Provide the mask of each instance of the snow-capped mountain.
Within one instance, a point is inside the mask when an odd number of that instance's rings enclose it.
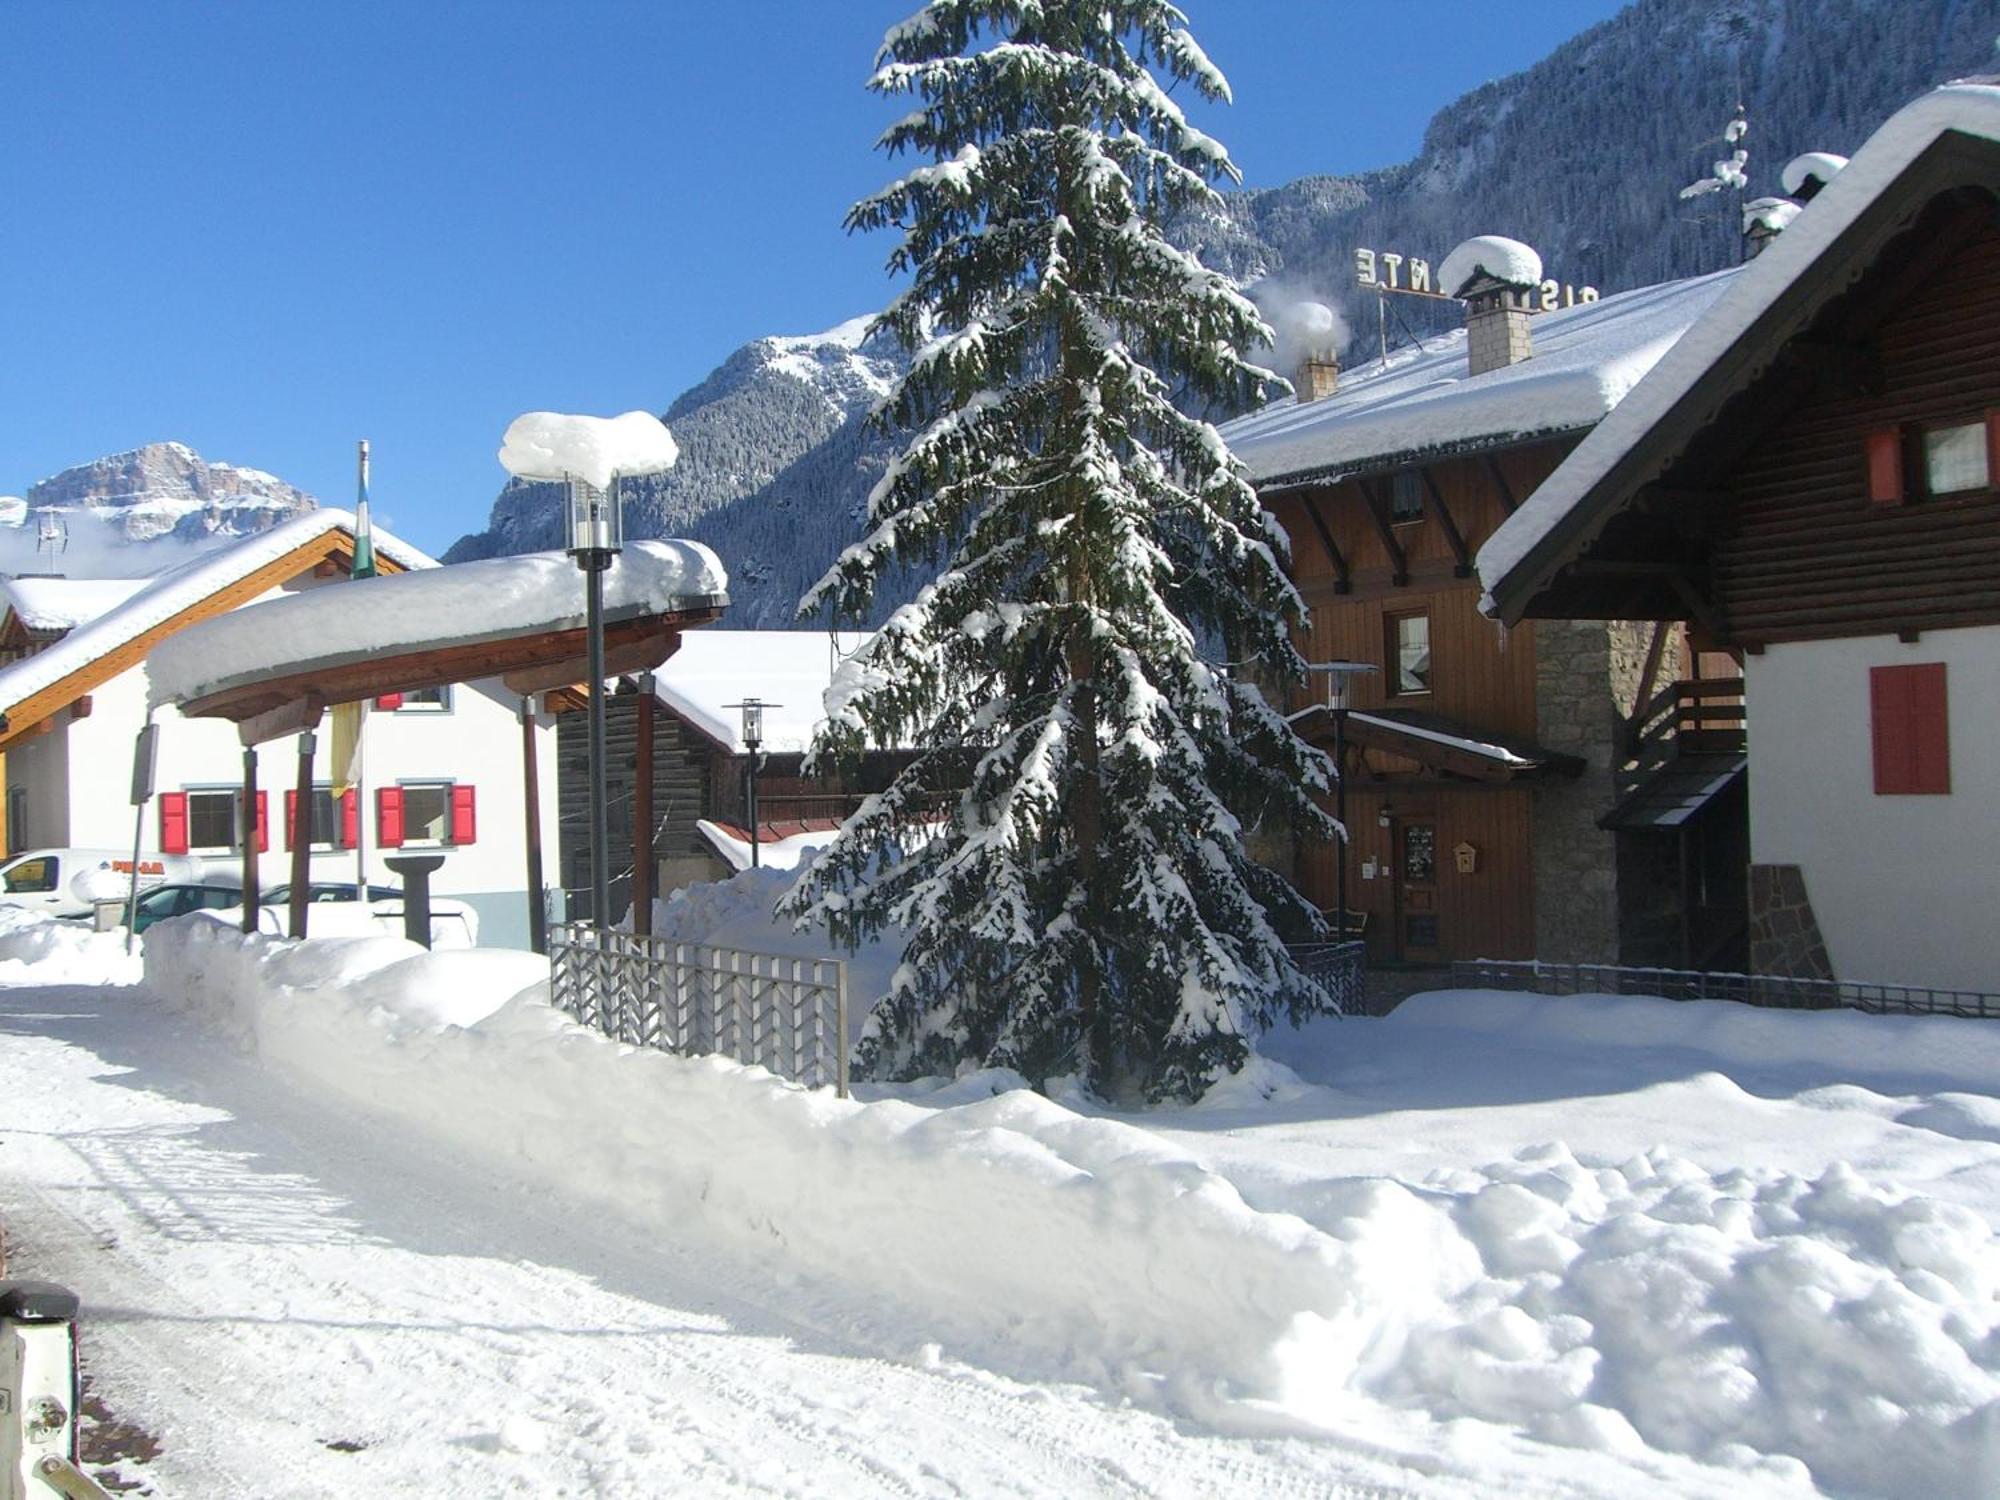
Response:
[[[183,443],[163,442],[93,460],[37,482],[22,497],[0,496],[0,571],[58,568],[107,576],[135,576],[172,564],[194,548],[261,531],[317,507],[315,498],[265,471],[206,460]],[[56,517],[67,544],[59,555],[36,549],[43,515]],[[88,556],[88,568],[74,566]]]
[[[862,499],[885,463],[885,449],[863,430],[874,404],[891,389],[904,363],[892,340],[866,338],[868,319],[860,317],[816,335],[762,337],[740,348],[699,384],[681,395],[664,414],[682,453],[676,466],[664,475],[626,482],[626,529],[630,536],[678,536],[706,542],[727,560],[731,576],[730,624],[747,627],[788,625],[796,599],[853,536]],[[445,556],[448,562],[561,546],[559,494],[555,486],[515,480],[497,498],[487,530],[460,539]]]
[[[1521,73],[1479,87],[1437,113],[1414,160],[1354,177],[1312,176],[1272,189],[1230,195],[1224,213],[1178,226],[1179,238],[1240,279],[1344,307],[1347,324],[1371,348],[1378,334],[1375,303],[1354,288],[1354,250],[1365,247],[1438,259],[1471,234],[1504,233],[1534,244],[1557,279],[1610,292],[1706,272],[1741,258],[1738,194],[1724,192],[1686,203],[1677,194],[1723,152],[1722,133],[1741,105],[1749,121],[1747,198],[1779,192],[1783,164],[1808,149],[1850,154],[1893,111],[1935,84],[1999,65],[2000,0],[1639,0]],[[858,534],[857,513],[888,448],[860,433],[858,418],[900,367],[897,350],[862,342],[863,319],[810,338],[761,339],[745,346],[666,412],[684,458],[626,517],[632,535],[687,535],[714,545],[732,571],[732,626],[787,625],[797,597]],[[559,544],[554,489],[514,484],[499,496],[488,530],[462,539],[448,556],[461,559]],[[1421,335],[1457,317],[1457,309],[1402,300],[1391,312]],[[1319,120],[1324,102],[1300,100],[1301,120]]]

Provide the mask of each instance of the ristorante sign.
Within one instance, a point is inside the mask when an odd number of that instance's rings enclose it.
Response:
[[[1357,285],[1381,293],[1390,292],[1456,301],[1435,283],[1435,272],[1429,260],[1396,252],[1364,248],[1354,252]],[[1599,300],[1599,291],[1593,286],[1577,287],[1550,279],[1538,284],[1539,310],[1549,311]]]

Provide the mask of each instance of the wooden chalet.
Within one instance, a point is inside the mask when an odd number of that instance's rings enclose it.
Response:
[[[1993,848],[2000,812],[2000,85],[1977,79],[1928,94],[1889,120],[1486,547],[1479,564],[1499,618],[1515,628],[1607,619],[1686,621],[1701,639],[1742,659],[1747,703],[1749,956],[1754,972],[1988,991],[2000,989],[2000,865]]]
[[[1474,556],[1665,348],[1727,287],[1730,272],[1535,315],[1521,289],[1493,280],[1465,287],[1471,328],[1335,375],[1324,352],[1309,359],[1296,384],[1302,394],[1227,425],[1223,432],[1291,537],[1293,572],[1312,614],[1306,659],[1371,663],[1379,670],[1352,679],[1346,737],[1347,895],[1376,961],[1434,962],[1479,957],[1614,961],[1634,910],[1657,901],[1660,881],[1645,867],[1622,872],[1618,842],[1599,828],[1659,744],[1643,745],[1634,713],[1694,671],[1677,635],[1646,623],[1538,621],[1500,630],[1482,614]],[[1332,846],[1297,851],[1300,887],[1331,911],[1337,884]],[[1331,751],[1334,716],[1304,700],[1294,705],[1302,733]]]

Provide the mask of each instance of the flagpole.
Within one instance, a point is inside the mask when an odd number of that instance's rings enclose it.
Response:
[[[354,791],[356,802],[355,839],[357,903],[365,910],[368,896],[365,773],[363,753],[368,705],[365,699],[357,707],[353,763],[355,771]],[[369,510],[369,441],[363,438],[358,444],[358,486],[354,564],[349,577],[358,578],[374,575],[374,565]]]

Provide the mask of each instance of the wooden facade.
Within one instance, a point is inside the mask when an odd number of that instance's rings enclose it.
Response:
[[[1769,412],[1737,467],[1718,486],[1727,506],[1712,555],[1711,583],[1716,611],[1731,640],[1745,646],[1886,631],[1913,631],[2000,622],[2000,488],[1936,495],[1925,493],[1922,438],[1942,424],[1978,424],[2000,449],[2000,234],[1990,202],[1939,215],[1927,262],[1941,242],[1956,245],[1898,306],[1885,301],[1897,288],[1883,284],[1836,322],[1842,338],[1867,361],[1867,389],[1836,393],[1815,390]],[[1867,442],[1874,433],[1890,439],[1902,495],[1893,501],[1870,500]],[[1989,480],[2000,471],[2000,452],[1990,453]]]
[[[1574,445],[1568,437],[1450,457],[1409,468],[1271,488],[1264,497],[1292,538],[1293,573],[1312,615],[1301,649],[1309,661],[1371,662],[1380,670],[1350,679],[1352,714],[1408,714],[1469,736],[1532,742],[1539,732],[1534,626],[1503,631],[1482,615],[1471,563],[1477,549]],[[1473,777],[1453,767],[1445,746],[1424,762],[1350,737],[1347,761],[1347,908],[1365,916],[1364,932],[1374,959],[1418,963],[1482,956],[1523,958],[1535,955],[1534,793],[1525,782]],[[1423,616],[1429,645],[1428,680],[1422,692],[1397,691],[1397,620]],[[1296,872],[1302,891],[1329,911],[1336,901],[1335,849],[1325,846],[1299,850]],[[1322,726],[1315,740],[1331,749]]]

